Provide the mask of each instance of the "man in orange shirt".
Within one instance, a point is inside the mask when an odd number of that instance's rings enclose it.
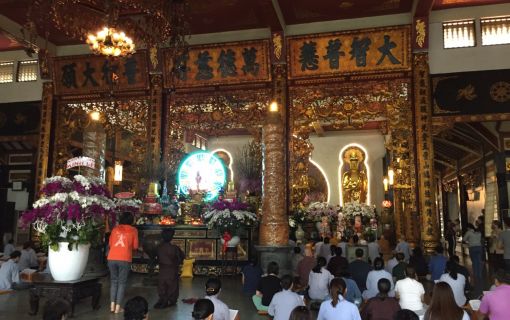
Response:
[[[110,272],[110,279],[111,283],[110,287],[111,307],[111,312],[119,313],[123,311],[121,307],[127,280],[131,268],[132,256],[132,251],[138,249],[138,234],[137,229],[132,226],[134,220],[132,212],[123,212],[121,216],[119,224],[112,231],[109,240],[109,244],[108,265]]]

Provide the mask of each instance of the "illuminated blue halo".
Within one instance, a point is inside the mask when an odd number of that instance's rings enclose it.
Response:
[[[208,191],[207,197],[203,200],[210,201],[216,198],[220,190],[224,187],[227,178],[226,169],[221,159],[212,153],[203,151],[198,151],[190,154],[182,161],[179,167],[177,176],[178,180],[178,189],[180,193],[188,194],[190,190],[197,190],[197,180],[199,180],[199,185],[200,191]]]

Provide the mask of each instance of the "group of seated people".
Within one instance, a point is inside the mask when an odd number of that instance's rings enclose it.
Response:
[[[341,246],[332,245],[326,240],[318,247],[311,244],[304,245],[304,255],[300,254],[303,247],[295,246],[292,257],[293,275],[278,276],[278,265],[274,262],[269,263],[266,275],[262,276],[256,287],[251,283],[251,289],[256,288],[252,300],[260,314],[268,314],[278,320],[283,319],[287,320],[294,309],[302,308],[307,304],[313,309],[318,308],[319,320],[340,319],[394,319],[401,310],[405,310],[406,315],[412,314],[421,319],[452,319],[465,320],[470,318],[464,309],[467,305],[466,291],[469,290],[469,272],[464,266],[460,265],[458,257],[454,256],[449,260],[443,254],[443,248],[439,245],[427,263],[420,247],[411,249],[402,238],[392,258],[385,264],[381,253],[367,257],[371,251],[355,248],[355,259],[349,263]],[[487,296],[492,298],[483,299],[480,308],[481,314],[490,314],[492,319],[504,319],[492,316],[499,312],[498,300],[491,291]],[[497,296],[502,297],[503,292],[509,293],[509,275],[502,271],[495,278]],[[254,281],[246,280],[255,274],[245,269],[243,273],[245,285]],[[432,295],[425,296],[425,287],[432,288]]]
[[[26,273],[27,269],[36,270],[40,269],[39,261],[32,242],[26,242],[23,246],[21,250],[16,250],[12,238],[4,247],[0,269],[0,290],[4,291],[5,290],[22,289],[27,287],[26,284],[21,281],[20,276],[21,271]]]

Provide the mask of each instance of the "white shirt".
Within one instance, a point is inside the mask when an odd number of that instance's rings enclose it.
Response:
[[[396,282],[395,291],[399,297],[399,303],[402,309],[408,309],[414,311],[418,311],[423,309],[422,297],[425,292],[423,285],[415,279],[406,278]]]
[[[347,257],[347,243],[345,242],[341,242],[337,245],[342,248],[342,257]]]
[[[448,283],[452,290],[454,295],[455,300],[458,306],[460,307],[464,306],[466,302],[466,298],[464,293],[465,285],[466,280],[464,275],[460,274],[457,274],[457,278],[456,280],[451,277],[448,273],[444,273],[437,282],[444,282]]]
[[[341,296],[339,296],[339,300],[336,306],[333,307],[331,298],[321,303],[318,315],[317,320],[361,320],[360,314],[358,309],[355,304],[351,303],[346,300]]]
[[[17,263],[15,262],[11,259],[10,259],[1,265],[0,270],[0,290],[10,290],[12,286],[12,283],[16,283],[19,282],[19,272]]]
[[[15,251],[15,248],[13,244],[9,243],[7,243],[4,247],[3,254],[4,256],[9,257],[10,257],[10,254]]]
[[[334,277],[325,267],[321,268],[321,273],[316,273],[312,270],[309,275],[309,288],[308,293],[311,299],[319,300],[323,300],[327,298],[329,294],[328,288],[330,282]]]
[[[218,298],[218,295],[215,295],[211,296],[205,296],[205,299],[209,299],[213,304],[214,306],[214,310],[213,319],[218,320],[230,320],[230,311],[228,306]]]
[[[394,287],[393,282],[392,275],[385,270],[373,270],[368,273],[366,284],[367,289],[362,293],[363,299],[367,300],[377,295],[379,291],[378,290],[377,284],[380,279],[385,278],[389,280],[391,284],[391,290],[388,295],[393,298],[394,294]]]
[[[379,257],[380,257],[380,251],[378,243],[374,242],[369,242],[368,245],[368,254],[371,261],[373,263],[376,258]]]
[[[390,273],[392,273],[393,268],[398,264],[398,259],[397,261],[396,257],[391,258],[393,259],[388,260],[387,264],[385,269]]]
[[[23,270],[31,267],[32,266],[36,266],[38,265],[38,261],[37,256],[35,252],[32,248],[28,248],[30,249],[25,249],[21,250],[21,255],[18,264],[19,271],[23,271]]]
[[[288,320],[293,309],[299,306],[304,306],[303,299],[299,295],[295,293],[290,290],[283,290],[274,295],[269,306],[268,311],[269,315],[274,316],[273,320]],[[215,316],[213,320],[216,320]]]

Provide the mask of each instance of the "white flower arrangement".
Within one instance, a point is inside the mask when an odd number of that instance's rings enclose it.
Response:
[[[375,206],[373,205],[368,205],[364,203],[354,202],[348,202],[350,203],[345,203],[342,209],[342,212],[344,216],[348,218],[350,217],[354,217],[358,215],[360,216],[372,218],[375,216]]]
[[[254,213],[244,210],[235,210],[225,209],[223,210],[213,209],[208,211],[203,214],[203,218],[207,221],[207,225],[209,229],[217,228],[222,232],[226,231],[233,232],[237,229],[244,225],[249,225],[257,221],[257,217]]]

